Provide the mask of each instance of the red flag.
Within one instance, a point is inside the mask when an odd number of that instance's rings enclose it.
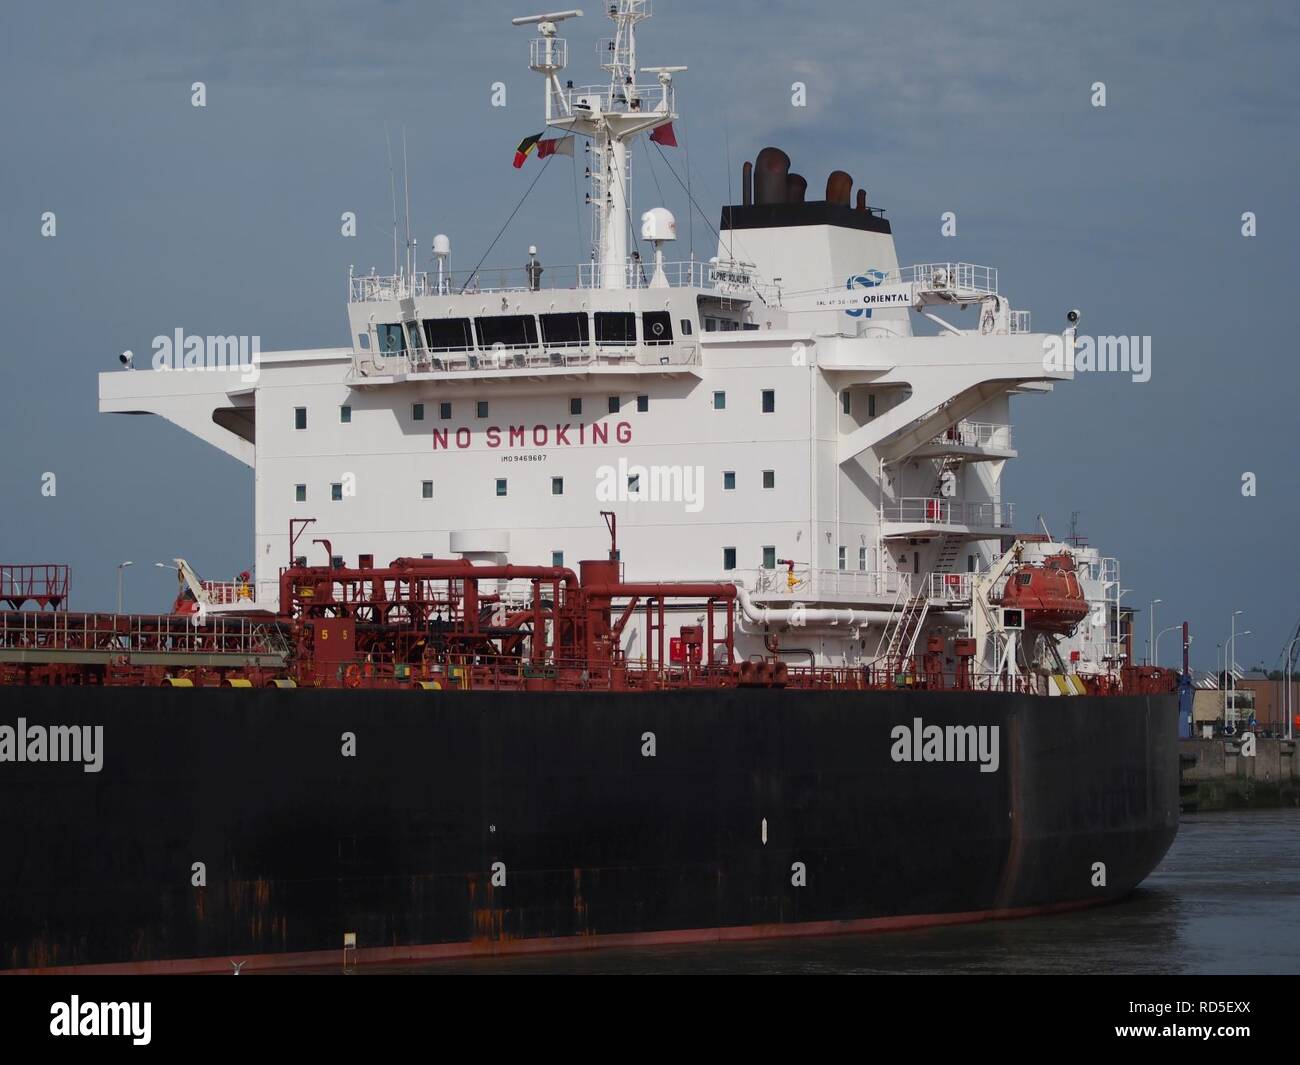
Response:
[[[652,130],[649,135],[649,139],[654,142],[663,146],[672,147],[677,147],[677,142],[674,132],[672,123],[669,122]]]
[[[536,148],[539,141],[541,140],[542,134],[537,134],[525,138],[519,143],[514,157],[513,166],[517,169],[523,166],[529,154]]]

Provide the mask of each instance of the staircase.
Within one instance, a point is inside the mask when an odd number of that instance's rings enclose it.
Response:
[[[928,610],[929,600],[925,594],[917,594],[908,599],[892,626],[882,661],[887,673],[896,674],[903,671],[908,661],[914,657],[916,643]]]

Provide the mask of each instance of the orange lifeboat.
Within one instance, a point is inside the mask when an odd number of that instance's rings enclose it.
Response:
[[[1001,603],[1004,608],[1017,608],[1023,611],[1025,628],[1064,635],[1070,635],[1091,611],[1080,585],[1073,557],[1067,551],[1047,557],[1041,564],[1022,563],[1011,572],[1002,595]]]

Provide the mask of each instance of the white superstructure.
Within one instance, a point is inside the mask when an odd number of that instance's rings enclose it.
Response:
[[[617,32],[607,48],[610,84],[582,90],[560,80],[568,49],[556,26],[579,11],[537,17],[530,65],[545,78],[545,118],[556,134],[587,140],[595,226],[591,261],[567,269],[531,260],[518,270],[457,274],[446,267],[451,244],[439,234],[432,271],[351,275],[348,343],[335,349],[262,353],[256,365],[104,373],[100,380],[100,411],[158,414],[255,469],[255,586],[258,603],[273,607],[278,570],[289,561],[290,519],[316,519],[294,554],[310,556],[319,537],[350,565],[365,553],[381,561],[406,555],[571,565],[607,554],[608,535],[599,511],[614,511],[627,579],[733,579],[742,586],[745,621],[738,647],[757,653],[766,633],[833,665],[872,662],[885,652],[906,603],[924,597],[926,629],[970,631],[972,589],[1026,525],[1000,490],[1005,463],[1017,456],[1009,412],[1012,395],[1045,392],[1072,374],[1044,368],[1044,340],[1000,292],[996,270],[964,263],[900,266],[884,212],[849,200],[850,177],[833,173],[826,200],[809,201],[782,153],[766,148],[739,204],[724,209],[716,258],[706,262],[665,262],[676,227],[667,211],[630,211],[628,142],[675,119],[674,68],[653,68],[653,84],[638,84],[635,26],[650,13],[644,0],[608,4]],[[1112,561],[1081,552],[1099,617],[1065,645],[1098,671],[1118,655],[1118,576]],[[938,335],[913,336],[914,314],[938,324]],[[630,217],[641,219],[635,251],[629,251]]]

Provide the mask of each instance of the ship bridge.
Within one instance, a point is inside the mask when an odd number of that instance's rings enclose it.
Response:
[[[700,333],[758,329],[755,311],[777,297],[774,290],[758,281],[745,263],[715,261],[643,262],[634,257],[627,265],[623,287],[607,288],[604,268],[594,263],[548,269],[534,258],[525,267],[454,273],[419,272],[389,276],[351,274],[349,312],[353,338],[351,383],[359,387],[422,380],[466,381],[604,375],[700,375]]]

